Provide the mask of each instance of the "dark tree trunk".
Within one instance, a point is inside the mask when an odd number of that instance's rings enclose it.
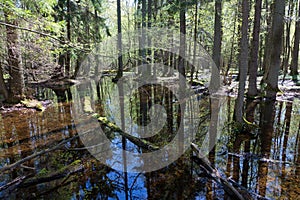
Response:
[[[257,90],[257,80],[258,60],[258,55],[260,40],[259,36],[260,32],[260,24],[261,12],[262,0],[256,0],[255,9],[255,13],[254,24],[253,33],[252,46],[250,54],[249,73],[249,80],[248,97],[252,97],[257,95],[258,91]]]
[[[215,3],[215,14],[214,31],[214,38],[213,55],[213,59],[218,69],[220,69],[221,48],[222,38],[222,24],[221,20],[222,10],[222,5],[221,0],[216,0]]]
[[[264,156],[264,158],[269,159],[270,157],[270,152],[272,144],[272,139],[274,131],[274,127],[275,107],[275,101],[271,101],[267,102],[263,102],[261,106],[261,114],[260,125],[261,129],[260,136],[261,145],[260,143],[261,148],[260,155]],[[258,180],[257,180],[259,184],[257,189],[258,189],[259,196],[260,195],[264,197],[266,195],[267,183],[268,168],[269,164],[267,162],[263,161],[258,161]]]
[[[193,58],[193,62],[191,70],[191,85],[193,82],[195,69],[196,59],[197,45],[197,41],[198,25],[198,0],[196,0],[195,5],[195,15],[194,24],[195,22],[194,27],[194,47]],[[196,78],[197,80],[197,77]]]
[[[7,57],[7,61],[9,68],[9,76],[10,74],[9,85],[8,97],[7,101],[11,103],[15,103],[19,102],[23,97],[24,99],[24,91],[25,87],[23,69],[21,54],[21,52],[19,44],[19,38],[18,33],[16,28],[10,26],[6,26],[7,46],[7,52],[8,56]],[[6,23],[18,26],[17,22],[18,21],[9,19],[9,15],[12,14],[5,11],[5,19]]]
[[[264,73],[267,73],[266,80],[267,85],[266,92],[266,97],[271,99],[275,99],[278,91],[278,80],[279,72],[280,68],[281,58],[280,56],[282,51],[282,47],[284,23],[285,5],[285,1],[279,0],[274,0],[274,9],[272,23],[272,33],[270,51],[271,49],[270,65],[266,67],[268,70]]]
[[[8,99],[8,93],[4,80],[3,74],[3,70],[1,66],[0,67],[0,94],[3,94],[5,100]]]
[[[290,69],[291,69],[291,75],[293,76],[293,80],[295,81],[297,80],[298,70],[299,53],[299,49],[300,33],[300,23],[299,18],[296,22],[295,34],[294,35],[295,38],[294,45],[292,53],[292,61]],[[299,1],[298,10],[298,17],[300,17],[300,3]]]
[[[221,53],[222,35],[222,18],[221,20],[222,12],[222,5],[221,0],[216,0],[215,3],[215,16],[214,33],[214,37],[213,56],[213,61],[215,62],[217,69],[212,68],[212,76],[214,84],[217,83],[217,88],[219,87],[220,79],[220,73],[221,65],[220,67],[221,61],[220,63],[221,57]]]
[[[244,102],[245,84],[247,76],[248,64],[248,26],[249,20],[248,22],[249,12],[249,4],[248,0],[243,0],[242,5],[242,21],[241,34],[240,47],[239,68],[239,81],[238,96],[235,105],[234,117],[237,122],[242,123],[243,121],[243,106]]]
[[[57,67],[52,75],[52,78],[55,79],[55,78],[62,77],[64,74],[64,70],[66,55],[64,52],[61,52],[59,55],[58,60],[58,64],[59,66]],[[58,10],[57,12],[59,13],[57,19],[58,22],[64,20],[64,15],[63,10],[64,12],[64,7],[65,1],[63,0],[58,0]],[[61,44],[63,47],[65,39],[64,36],[65,31],[64,29],[60,30],[62,31],[60,38],[61,42],[62,40]]]
[[[186,0],[181,0],[183,1],[180,1],[180,37],[180,50],[179,54],[180,54],[178,62],[178,69],[179,73],[183,76],[185,76],[185,63],[184,58],[186,50],[186,35],[185,37],[186,31],[186,13],[185,8],[186,10],[185,3],[186,5]]]
[[[69,43],[71,40],[71,16],[70,5],[71,7],[70,2],[70,0],[67,0],[67,19],[66,17],[67,25],[67,39]],[[71,58],[71,53],[69,49],[68,49],[66,53],[65,62],[65,76],[68,77],[70,76]]]
[[[117,44],[118,48],[118,70],[117,75],[114,80],[114,81],[118,81],[123,75],[123,67],[122,50],[122,30],[121,21],[122,23],[121,14],[121,0],[117,0],[117,15],[118,33],[118,40]]]

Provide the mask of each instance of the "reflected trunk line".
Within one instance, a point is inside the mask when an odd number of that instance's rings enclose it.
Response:
[[[124,91],[123,82],[120,82],[120,84],[118,84],[119,98],[119,102],[121,118],[121,129],[124,130],[125,130],[125,122],[124,105]],[[125,195],[125,199],[128,200],[129,198],[129,196],[128,191],[129,193],[128,182],[127,166],[127,162],[126,151],[122,151],[123,163],[124,177]],[[122,146],[123,150],[126,150],[127,146],[126,144],[127,142],[125,137],[123,135],[122,138]]]
[[[294,152],[297,152],[295,156],[296,158],[295,160],[296,162],[295,161],[296,165],[295,174],[299,176],[300,176],[300,135],[299,137],[300,131],[300,121],[299,124],[297,134],[297,140],[296,147],[298,147],[298,149],[296,150],[299,150]],[[297,154],[297,157],[296,156]]]
[[[287,157],[286,153],[288,142],[290,128],[291,118],[292,108],[293,104],[290,102],[289,101],[286,105],[285,120],[284,119],[285,125],[283,140],[283,142],[282,157],[281,155],[282,159],[283,162],[287,161]],[[284,176],[286,175],[285,168],[285,164],[283,164],[282,167],[282,175]]]
[[[232,171],[233,173],[232,178],[235,182],[239,182],[240,174],[240,158],[235,156],[234,158],[233,156],[233,166]],[[240,152],[241,144],[243,141],[243,139],[239,139],[241,138],[237,135],[236,134],[236,138],[233,145],[233,152],[238,153]]]
[[[255,115],[254,117],[255,111],[256,109],[259,102],[260,101],[247,99],[246,105],[246,109],[245,113],[246,113],[246,120],[252,123],[255,121]],[[242,171],[242,186],[248,188],[248,180],[250,165],[250,159],[247,155],[246,157],[244,157]],[[250,155],[251,143],[250,138],[249,139],[245,141],[244,146],[244,151],[246,154],[249,153]],[[245,134],[248,134],[251,138],[251,132],[247,133]],[[253,166],[251,166],[251,169],[253,169]]]
[[[267,101],[263,103],[261,107],[261,111],[262,115],[260,125],[261,123],[261,130],[260,134],[261,144],[261,155],[268,159],[270,158],[270,152],[272,144],[272,140],[274,131],[273,124],[274,124],[275,112],[275,101]],[[267,183],[268,179],[268,174],[269,168],[268,170],[269,163],[264,161],[259,161],[258,164],[258,173],[257,188],[259,192],[260,195],[264,197],[266,196]]]
[[[249,170],[250,166],[249,165],[250,161],[249,157],[245,157],[243,161],[242,173],[241,177],[242,175],[242,181],[241,185],[245,187],[246,188],[248,188],[248,182]],[[250,140],[246,141],[245,140],[244,148],[244,152],[246,153],[250,153],[250,146],[251,148]]]
[[[211,114],[209,129],[209,149],[212,149],[212,152],[209,153],[215,154],[215,145],[217,141],[216,140],[218,128],[219,114],[220,106],[219,108],[220,100],[217,98],[209,98],[210,104],[210,116]],[[212,164],[214,165],[214,158]],[[213,155],[213,159],[215,156],[216,155]]]

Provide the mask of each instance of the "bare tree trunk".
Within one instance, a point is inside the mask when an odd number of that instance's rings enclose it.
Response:
[[[280,56],[282,51],[282,47],[284,23],[285,5],[285,1],[279,0],[274,0],[274,9],[272,23],[272,33],[270,51],[271,49],[270,65],[266,67],[268,70],[264,73],[267,73],[266,78],[267,87],[266,90],[266,97],[271,99],[275,99],[278,91],[278,79],[280,67],[281,60]]]
[[[216,0],[215,3],[215,16],[214,33],[214,37],[213,56],[213,60],[215,63],[218,70],[217,69],[213,69],[212,72],[213,81],[218,84],[217,87],[217,88],[219,87],[220,79],[220,71],[221,65],[220,67],[221,53],[222,35],[222,23],[221,19],[222,13],[222,4],[221,0]]]
[[[67,20],[66,18],[67,24],[67,39],[69,43],[71,40],[71,16],[70,5],[71,7],[70,2],[70,0],[67,0]],[[65,62],[65,76],[68,77],[70,76],[71,58],[71,53],[69,49],[68,49],[66,53]]]
[[[5,101],[8,97],[8,92],[4,81],[3,74],[3,70],[1,66],[0,67],[0,93],[2,93],[4,97]]]
[[[118,33],[118,44],[117,42],[118,50],[118,70],[117,75],[114,80],[114,81],[118,81],[123,75],[123,65],[122,52],[122,32],[121,21],[122,23],[121,14],[121,1],[119,0],[117,0],[117,15]]]
[[[240,43],[239,74],[239,83],[238,96],[235,105],[234,117],[237,122],[242,123],[243,121],[243,106],[244,102],[245,84],[247,76],[248,64],[248,26],[249,8],[249,4],[248,0],[243,0],[242,5],[242,17],[241,38]]]
[[[195,4],[195,8],[194,25],[194,39],[193,43],[194,41],[193,50],[193,61],[191,69],[191,76],[190,81],[192,85],[193,82],[195,67],[196,58],[196,54],[197,48],[196,50],[197,44],[197,40],[198,24],[198,0],[196,0]],[[197,77],[196,78],[197,80]]]
[[[260,28],[261,8],[262,4],[262,0],[256,0],[255,9],[255,17],[254,22],[253,35],[252,46],[250,54],[250,60],[251,58],[249,65],[249,81],[248,96],[251,97],[256,96],[258,92],[257,89],[257,79],[258,61],[259,41]]]
[[[9,89],[7,102],[16,103],[20,101],[24,96],[24,91],[25,87],[23,69],[21,54],[21,52],[19,44],[19,38],[18,33],[16,28],[8,26],[6,26],[7,43],[8,55],[7,62],[9,66],[9,72],[10,76],[9,83]],[[6,23],[11,24],[18,26],[17,22],[14,18],[14,20],[9,19],[9,16],[12,14],[5,11],[5,19]]]
[[[267,29],[267,33],[265,35],[264,55],[262,67],[264,72],[265,72],[269,69],[266,68],[269,66],[270,59],[270,55],[271,47],[270,49],[271,43],[271,39],[270,39],[272,34],[271,29],[272,14],[267,14],[266,18]],[[265,4],[266,10],[267,13],[272,13],[273,9],[274,8],[270,5],[269,4],[269,0],[265,0]],[[264,80],[263,78],[262,83],[265,81],[265,74],[264,76]]]
[[[290,69],[291,69],[291,75],[293,76],[293,80],[295,81],[297,80],[298,70],[299,53],[299,49],[300,33],[300,23],[299,18],[296,22],[296,25],[294,37],[295,37],[293,50],[292,55],[292,61]],[[300,16],[300,2],[298,2],[298,19]]]
[[[232,65],[233,59],[234,47],[236,32],[236,23],[238,16],[238,15],[235,11],[234,20],[233,34],[232,38],[231,43],[230,55],[228,63],[228,66],[226,71],[225,76],[228,76],[229,71]],[[228,84],[230,84],[229,82]]]
[[[292,20],[290,20],[286,23],[285,34],[286,32],[284,45],[283,56],[282,67],[281,67],[284,72],[284,76],[283,80],[284,82],[285,77],[288,72],[289,60],[290,60],[291,48],[291,40],[290,42],[291,28]],[[289,16],[293,15],[294,9],[294,1],[287,1],[289,2],[288,11],[287,15]]]
[[[183,57],[181,56],[185,56],[186,48],[186,35],[185,37],[186,31],[186,15],[185,17],[186,11],[186,0],[182,0],[180,3],[180,34],[181,32],[180,41],[180,54],[178,62],[178,69],[179,73],[183,76],[185,76],[185,62]]]

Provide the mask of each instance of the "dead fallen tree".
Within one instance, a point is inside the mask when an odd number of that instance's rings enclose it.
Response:
[[[72,137],[71,138],[62,140],[61,142],[54,146],[50,148],[37,152],[18,161],[9,165],[7,165],[0,169],[0,173],[2,173],[8,170],[11,170],[15,168],[28,161],[29,161],[34,158],[50,152],[60,149],[62,146],[63,145],[79,137],[79,135],[76,135]]]
[[[80,160],[76,160],[70,164],[56,171],[47,173],[39,173],[34,176],[33,176],[32,172],[30,175],[17,177],[17,178],[4,185],[0,187],[0,191],[4,191],[4,190],[8,191],[12,191],[16,189],[17,188],[23,188],[36,185],[39,184],[53,181],[59,179],[64,178],[63,182],[62,183],[66,181],[69,177],[71,175],[81,171],[84,170],[84,167]]]
[[[38,174],[35,176],[31,178],[26,179],[22,182],[20,183],[18,187],[22,187],[22,188],[30,186],[48,182],[58,179],[64,178],[66,179],[71,175],[81,171],[84,170],[84,166],[81,162],[80,160],[77,160],[72,163],[56,171],[44,174]]]
[[[8,190],[6,189],[12,190],[18,186],[22,181],[28,177],[29,176],[20,176],[18,177],[6,184],[0,187],[0,192],[4,190]]]
[[[98,120],[101,124],[109,128],[111,131],[119,133],[120,135],[124,137],[130,141],[134,144],[144,149],[151,150],[149,151],[159,150],[159,147],[154,145],[148,141],[144,139],[138,138],[127,133],[122,130],[117,126],[113,123],[109,121],[106,117],[99,117]]]
[[[201,153],[201,152],[197,145],[192,143],[192,145],[191,143],[192,149],[195,154],[192,158],[195,163],[200,166],[200,167],[207,175],[208,176],[219,184],[222,185],[227,194],[231,196],[233,199],[242,200],[246,200],[253,199],[250,194],[240,194],[242,193],[235,188],[235,187],[230,184],[228,180],[222,177],[218,170],[214,167],[212,165]]]

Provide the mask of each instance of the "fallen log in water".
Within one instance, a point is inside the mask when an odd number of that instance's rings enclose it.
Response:
[[[14,190],[17,188],[23,188],[36,185],[39,184],[44,183],[63,178],[65,178],[65,180],[71,175],[81,171],[85,168],[84,167],[80,160],[76,160],[70,164],[54,172],[45,173],[37,174],[34,176],[31,174],[27,176],[22,176],[18,177],[10,182],[0,187],[0,191],[4,191],[5,190],[9,192]]]
[[[23,180],[27,178],[27,176],[20,176],[18,177],[6,184],[0,187],[0,191],[7,190],[7,189],[12,190],[18,186]]]
[[[248,200],[253,199],[250,194],[246,196],[248,197],[244,197],[245,194],[242,195],[236,188],[229,183],[229,181],[221,176],[218,170],[214,167],[212,165],[201,153],[201,152],[197,145],[192,143],[192,145],[191,143],[192,149],[195,154],[196,155],[192,157],[193,161],[201,167],[201,168],[208,176],[219,184],[223,186],[224,189],[227,193],[229,195],[234,199],[240,200],[244,200],[246,199]]]
[[[159,147],[152,144],[148,141],[147,140],[135,137],[127,133],[122,130],[117,126],[113,123],[109,121],[106,117],[99,117],[98,120],[101,124],[111,129],[111,131],[119,133],[119,134],[127,139],[136,145],[144,149],[151,150],[149,151],[159,150]]]
[[[67,177],[78,172],[82,171],[84,168],[84,167],[80,160],[77,160],[72,163],[54,172],[44,174],[35,176],[31,178],[29,178],[20,183],[18,187],[22,187],[22,188],[30,186],[48,182],[58,179]]]
[[[76,135],[72,137],[71,138],[62,140],[60,143],[50,148],[37,152],[18,161],[9,165],[7,165],[0,169],[0,173],[3,173],[4,171],[11,170],[15,168],[28,161],[29,161],[34,158],[42,155],[53,151],[56,150],[60,149],[62,145],[63,145],[79,137],[80,136]]]

